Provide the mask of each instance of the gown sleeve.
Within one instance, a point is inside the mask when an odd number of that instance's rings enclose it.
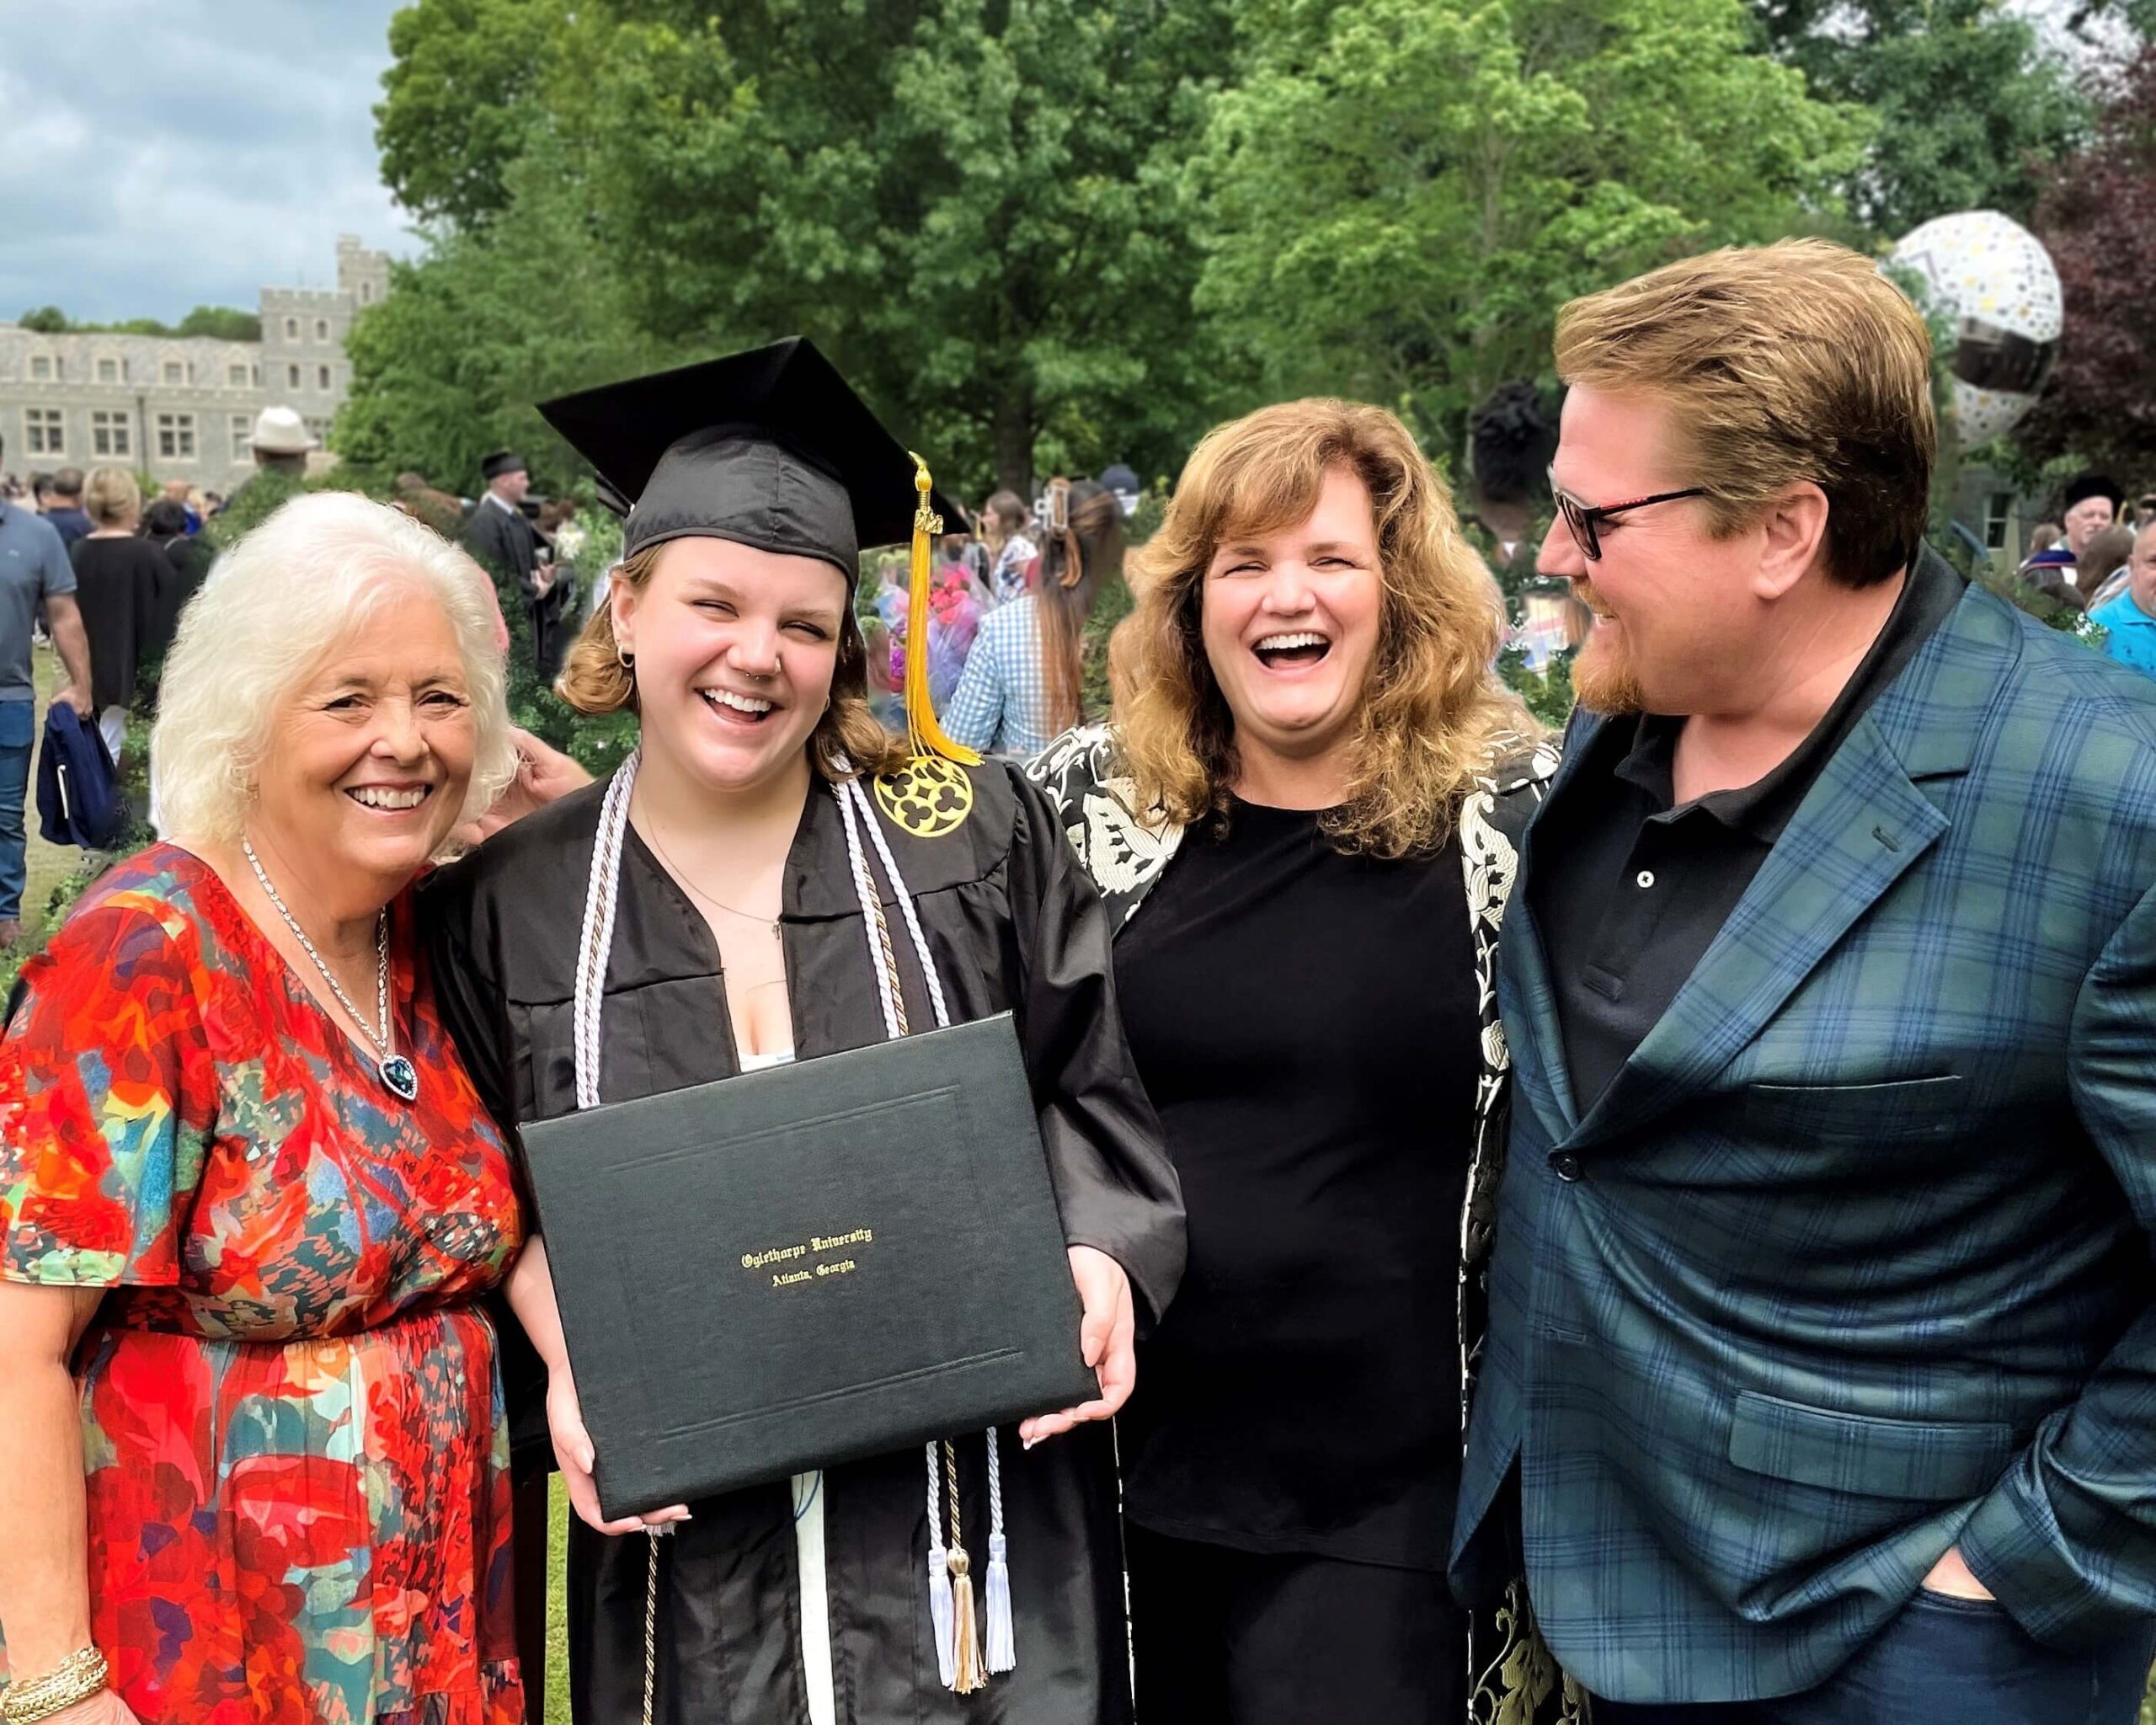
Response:
[[[1077,862],[1047,795],[1011,768],[1019,805],[1007,876],[1020,965],[1017,1014],[1067,1241],[1102,1250],[1122,1265],[1131,1280],[1142,1330],[1161,1319],[1180,1283],[1186,1252],[1185,1215],[1179,1183],[1127,1042],[1115,1000],[1109,917],[1098,894]]]
[[[504,994],[485,955],[489,944],[475,934],[475,903],[467,864],[440,871],[424,884],[417,900],[435,1005],[478,1093],[510,1146],[527,1238],[540,1233],[518,1135],[510,1038]],[[513,1474],[520,1486],[552,1470],[554,1462],[546,1415],[547,1370],[511,1311],[504,1291],[497,1290],[485,1301],[499,1337],[498,1353],[510,1432]]]

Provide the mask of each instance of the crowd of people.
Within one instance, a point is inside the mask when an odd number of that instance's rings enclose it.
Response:
[[[565,600],[513,453],[489,457],[477,508],[299,496],[237,542],[184,610],[165,658],[153,755],[163,839],[101,879],[22,977],[0,1059],[0,1722],[127,1725],[221,1720],[509,1725],[527,1717],[547,1641],[514,1579],[547,1536],[516,1483],[558,1471],[572,1507],[565,1626],[574,1720],[1148,1725],[1903,1725],[1913,1719],[2132,1725],[2156,1645],[2156,685],[1966,581],[1924,539],[1936,436],[1925,320],[1868,258],[1814,239],[1706,254],[1569,303],[1556,326],[1557,424],[1512,400],[1480,416],[1474,521],[1394,413],[1332,398],[1276,403],[1212,430],[1126,558],[1127,473],[993,499],[966,534],[927,471],[803,341],[543,405],[627,509],[623,552],[595,606]],[[1087,1399],[1004,1426],[610,1516],[573,1338],[569,1240],[610,1198],[534,1209],[522,1146],[574,1115],[642,1097],[710,1110],[762,1073],[1007,1012],[1059,1217]],[[1541,727],[1498,676],[1505,579],[1527,556],[1589,617],[1564,735]],[[579,713],[636,715],[637,749],[600,783],[510,729],[503,610],[518,603]],[[4,509],[0,570],[45,603],[82,712],[110,696],[72,563],[14,573],[57,530]],[[647,1374],[728,1318],[728,1296],[630,1243]],[[1134,606],[1112,638],[1108,711],[1082,711],[1075,644],[1106,574],[1125,565]],[[78,546],[108,585],[136,566],[127,491],[92,479]],[[986,1218],[953,1217],[943,1292],[859,1321],[933,1327]],[[2060,533],[2079,561],[2124,499],[2078,483]],[[911,538],[904,588],[870,593],[862,549]],[[1556,513],[1537,542],[1518,494],[1536,454]],[[2110,606],[2143,602],[2144,522]]]

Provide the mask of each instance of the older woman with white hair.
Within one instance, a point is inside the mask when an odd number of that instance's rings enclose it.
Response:
[[[415,521],[355,496],[322,494],[290,502],[232,550],[189,607],[168,658],[155,745],[158,796],[169,838],[106,873],[25,973],[0,1055],[0,1620],[15,1681],[0,1697],[0,1720],[91,1725],[252,1719],[342,1725],[507,1725],[523,1717],[509,1588],[509,1455],[493,1328],[477,1301],[500,1281],[523,1236],[508,1152],[446,1036],[412,939],[407,888],[510,779],[515,763],[486,579],[464,554]]]

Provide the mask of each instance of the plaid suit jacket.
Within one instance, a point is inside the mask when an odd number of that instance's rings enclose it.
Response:
[[[1668,1011],[1584,1118],[1570,1091],[1545,956],[1524,893],[1515,898],[1501,960],[1501,996],[1516,1070],[1513,1132],[1492,1271],[1492,1326],[1470,1431],[1454,1550],[1454,1582],[1472,1594],[1489,1541],[1476,1535],[1517,1462],[1524,1560],[1538,1621],[1566,1670],[1612,1699],[1684,1702],[1774,1696],[1822,1681],[1908,1600],[1930,1566],[1954,1544],[2022,1627],[2055,1645],[2092,1642],[2156,1610],[2156,1287],[2149,1247],[2156,1183],[2156,686],[1972,590],[1838,749]],[[1574,745],[1550,790],[1554,803],[1587,749]]]

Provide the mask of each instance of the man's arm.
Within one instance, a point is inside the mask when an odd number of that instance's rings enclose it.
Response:
[[[55,697],[68,703],[81,717],[90,717],[93,711],[92,681],[90,653],[77,600],[72,594],[46,594],[45,605],[51,638],[71,681]]]
[[[2085,1645],[2141,1625],[2156,1611],[2156,1303],[2135,1317],[2074,1400],[2047,1418],[1993,1490],[1980,1502],[1956,1545],[1968,1571],[2034,1637],[2061,1645]],[[2152,888],[2121,925],[2084,980],[2070,1028],[2068,1076],[2076,1111],[2143,1234],[2156,1238],[2156,888]]]

